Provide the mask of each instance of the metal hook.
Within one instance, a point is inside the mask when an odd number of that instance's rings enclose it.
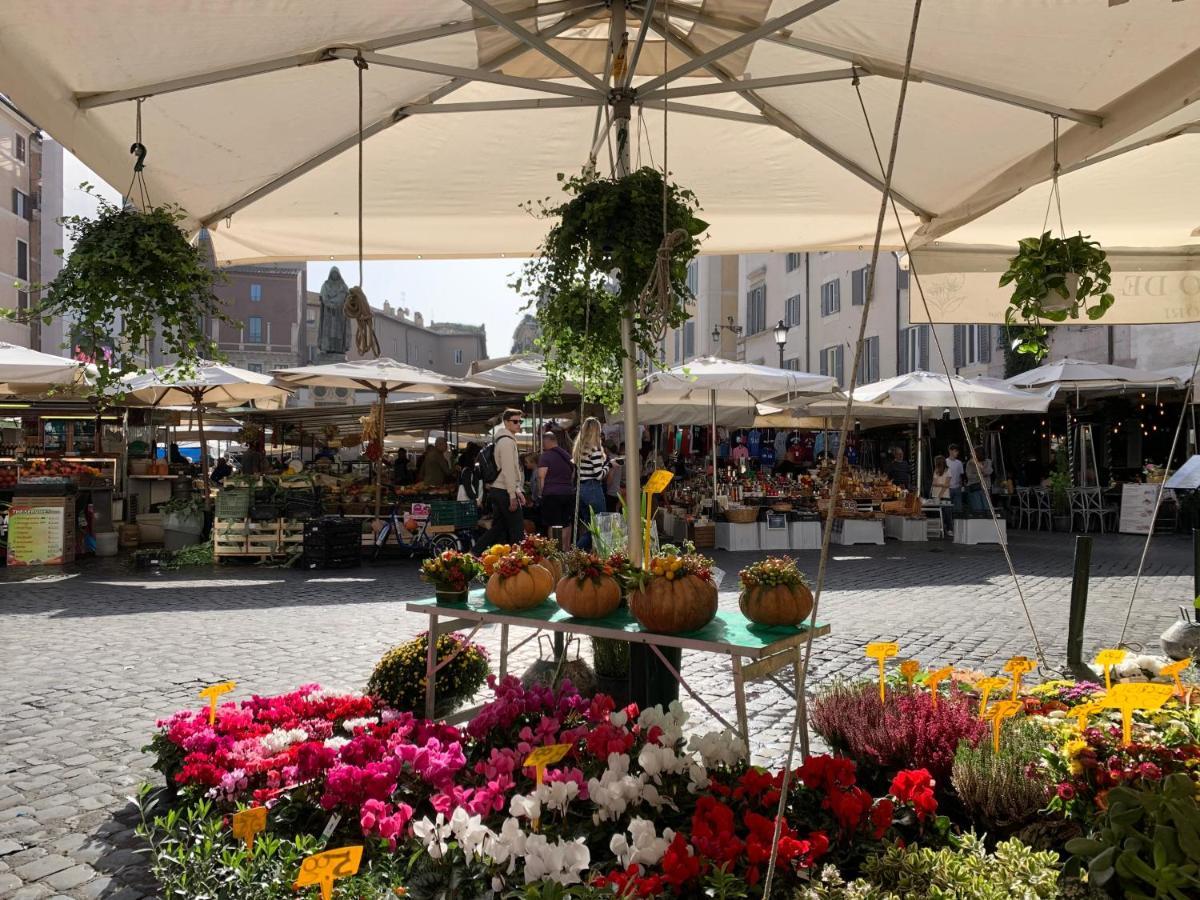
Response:
[[[137,158],[134,167],[134,172],[138,173],[143,171],[146,158],[148,154],[147,148],[140,141],[132,144],[130,148],[130,153],[136,155]]]

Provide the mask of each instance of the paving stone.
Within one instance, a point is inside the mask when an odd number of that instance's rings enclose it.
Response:
[[[55,854],[50,854],[16,868],[15,872],[24,879],[28,881],[36,881],[72,866],[72,862],[69,858]]]
[[[47,886],[43,884],[31,884],[16,890],[8,900],[44,900],[52,895],[53,891]]]
[[[91,866],[79,864],[55,873],[44,879],[44,883],[58,891],[62,891],[77,887],[91,880],[97,874]]]
[[[9,891],[14,891],[24,884],[23,879],[12,873],[0,873],[0,894]]]
[[[19,842],[8,839],[0,839],[0,858],[16,853],[24,848],[24,845]]]

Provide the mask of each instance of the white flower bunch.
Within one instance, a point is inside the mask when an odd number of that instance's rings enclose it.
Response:
[[[344,720],[342,724],[343,729],[352,736],[357,728],[378,723],[378,717],[372,716]]]
[[[541,818],[541,799],[536,791],[530,795],[515,794],[510,798],[509,815],[516,819],[523,818],[535,821]]]
[[[622,867],[626,868],[635,863],[645,867],[656,865],[662,858],[675,835],[672,829],[664,829],[661,838],[657,835],[653,822],[639,817],[634,817],[627,828],[632,841],[627,840],[624,832],[619,832],[613,835],[610,841],[610,848]]]
[[[350,739],[345,737],[338,736],[334,736],[327,739],[323,742],[324,746],[335,750],[339,750],[345,745],[350,743]]]
[[[641,712],[638,722],[644,732],[655,726],[659,727],[663,733],[662,744],[674,745],[683,739],[683,729],[688,717],[679,700],[674,700],[665,711],[658,707],[649,707]]]
[[[548,878],[562,885],[581,883],[581,872],[590,866],[590,853],[582,837],[572,841],[559,840],[552,843],[542,834],[527,835],[525,843],[525,861],[524,876],[526,885]]]
[[[527,836],[521,828],[520,823],[516,818],[507,818],[502,825],[499,833],[489,832],[484,841],[483,851],[498,867],[507,863],[507,871],[510,875],[515,869],[517,860],[525,857]]]
[[[291,745],[308,739],[308,733],[303,729],[298,728],[292,729],[281,729],[277,728],[260,739],[263,750],[270,755],[275,755],[281,753]]]
[[[597,808],[593,816],[595,823],[616,819],[623,815],[629,805],[643,799],[645,785],[643,779],[629,774],[630,759],[627,754],[611,753],[607,761],[607,767],[599,779],[593,778],[588,781],[589,797]]]
[[[308,701],[316,703],[331,699],[340,698],[358,698],[364,696],[361,692],[350,690],[335,689],[319,687],[306,695]]]
[[[432,859],[442,859],[448,848],[447,839],[453,834],[450,824],[445,821],[444,814],[439,812],[432,823],[427,816],[413,822],[412,826],[414,835],[423,843],[428,853]]]
[[[579,784],[573,781],[566,781],[545,782],[537,788],[535,792],[542,805],[551,810],[564,814],[571,801],[579,796]]]
[[[736,734],[728,729],[719,732],[711,731],[701,735],[692,735],[687,749],[699,754],[706,768],[720,767],[732,768],[749,758],[748,749],[745,742]]]
[[[641,748],[638,757],[638,763],[647,777],[651,779],[657,784],[661,784],[662,776],[666,775],[683,773],[688,769],[693,760],[685,755],[679,755],[673,746],[664,746],[648,743]]]
[[[458,806],[452,815],[449,824],[452,833],[467,857],[483,857],[486,853],[485,849],[488,844],[495,836],[490,829],[482,824],[480,815],[470,816],[464,808]]]

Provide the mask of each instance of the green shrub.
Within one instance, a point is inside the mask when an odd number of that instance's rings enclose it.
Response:
[[[1036,852],[1016,840],[1000,843],[993,854],[987,852],[981,839],[969,833],[956,839],[955,846],[936,850],[914,846],[904,848],[891,844],[883,853],[866,859],[862,877],[847,884],[833,867],[826,867],[812,885],[799,895],[800,900],[977,900],[1035,900],[1058,897],[1058,855],[1051,852]]]
[[[365,690],[390,708],[424,714],[426,678],[425,679],[428,634],[423,634],[412,640],[389,650],[375,667]],[[445,663],[436,673],[436,715],[447,715],[475,694],[485,681],[489,671],[487,651],[481,646],[471,642],[456,633],[442,634],[437,640],[436,649],[438,664]]]
[[[1024,722],[1005,730],[999,754],[994,752],[992,742],[985,739],[974,746],[964,742],[959,747],[953,762],[951,782],[974,826],[993,835],[1006,835],[1035,819],[1050,797],[1050,786],[1038,769],[1036,773],[1027,773],[1028,765],[1036,761],[1045,742],[1045,733],[1041,727]]]
[[[1104,887],[1118,896],[1137,898],[1145,897],[1186,899],[1200,896],[1200,806],[1196,801],[1196,785],[1187,774],[1175,773],[1168,776],[1151,790],[1138,790],[1120,785],[1108,791],[1106,808],[1090,836],[1069,841],[1065,847],[1073,856],[1069,872],[1086,865],[1089,883]]]

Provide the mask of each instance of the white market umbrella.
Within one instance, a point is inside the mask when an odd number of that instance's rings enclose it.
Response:
[[[190,367],[182,366],[163,367],[130,376],[123,380],[126,397],[151,406],[189,406],[195,409],[197,428],[202,449],[201,464],[206,502],[208,497],[209,475],[205,448],[203,416],[205,408],[236,408],[259,402],[275,406],[285,401],[290,392],[269,375],[214,362],[201,361]]]
[[[940,410],[957,406],[963,417],[1020,413],[1045,413],[1050,399],[1044,394],[1018,390],[994,379],[973,379],[918,370],[906,374],[856,387],[852,393],[855,414],[864,417],[894,417],[905,412],[916,418],[918,431],[917,478],[916,484],[919,491],[923,474],[921,445],[923,440],[923,424],[925,419],[940,414]],[[811,415],[820,414],[832,415],[844,412],[847,401],[818,401],[805,406],[803,411]]]
[[[546,380],[543,357],[535,354],[524,354],[495,359],[479,360],[472,363],[467,376],[470,381],[502,393],[530,394],[540,389]],[[569,380],[563,383],[561,392],[563,396],[578,397],[580,392],[576,384]]]
[[[42,393],[51,386],[76,385],[85,378],[85,365],[76,360],[44,353],[10,343],[0,342],[0,383],[6,393],[20,393],[24,386],[37,386]]]
[[[713,501],[715,505],[717,492],[716,430],[718,419],[734,424],[744,419],[752,424],[760,416],[769,414],[758,409],[758,404],[775,398],[822,395],[834,390],[836,382],[833,377],[740,362],[709,356],[694,359],[683,365],[650,374],[638,402],[639,416],[644,408],[649,413],[658,408],[657,421],[672,421],[661,414],[685,416],[703,404],[708,407],[712,456]]]
[[[1016,388],[1046,391],[1052,397],[1062,392],[1093,396],[1123,393],[1130,390],[1149,389],[1179,389],[1190,375],[1190,366],[1186,376],[1180,377],[1181,372],[1145,370],[1069,358],[1065,358],[1027,371],[1006,379],[1006,383]]]

